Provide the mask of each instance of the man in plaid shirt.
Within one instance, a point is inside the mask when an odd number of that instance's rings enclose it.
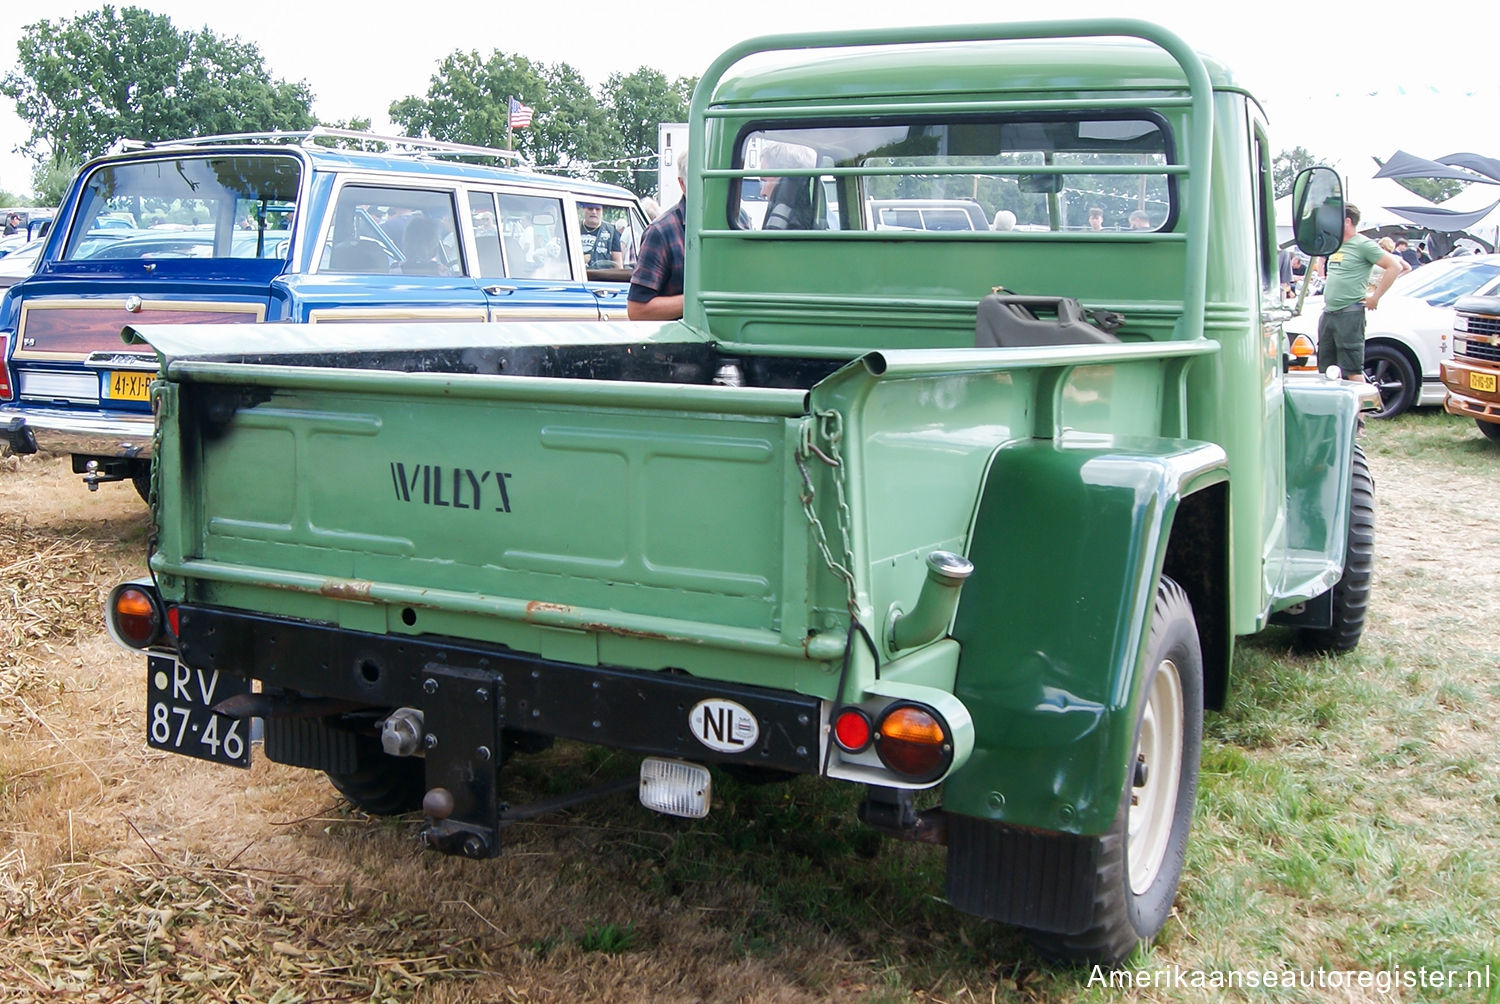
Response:
[[[683,294],[685,213],[687,152],[685,148],[678,151],[678,179],[683,195],[676,205],[661,216],[645,230],[628,294],[627,315],[631,320],[674,320],[683,317]]]

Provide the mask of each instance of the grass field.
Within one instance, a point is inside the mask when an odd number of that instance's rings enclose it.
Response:
[[[1049,966],[1013,931],[958,915],[941,901],[943,850],[881,841],[854,820],[855,791],[809,779],[752,788],[718,777],[715,812],[699,823],[654,816],[625,795],[509,830],[503,857],[472,863],[418,850],[413,819],[373,820],[345,806],[320,776],[259,760],[248,774],[147,751],[143,741],[142,661],[118,651],[103,634],[97,607],[108,586],[142,569],[146,511],[122,485],[89,496],[59,459],[0,460],[0,1000],[6,1001],[460,1002],[477,1001],[1273,1001],[1500,1000],[1500,681],[1493,630],[1500,619],[1500,451],[1466,422],[1431,412],[1371,425],[1364,438],[1377,486],[1377,569],[1371,620],[1361,649],[1342,659],[1295,656],[1279,629],[1239,643],[1229,707],[1208,717],[1200,794],[1185,879],[1168,929],[1130,964],[1158,985],[1133,990],[1103,985],[1109,973]],[[633,757],[580,747],[559,748],[507,764],[501,786],[515,802],[635,768]],[[1213,991],[1191,986],[1192,979],[1270,970],[1324,985]],[[1488,968],[1490,988],[1465,986],[1466,971]],[[1432,971],[1455,972],[1459,986],[1432,986]],[[1399,986],[1407,971],[1430,985]]]

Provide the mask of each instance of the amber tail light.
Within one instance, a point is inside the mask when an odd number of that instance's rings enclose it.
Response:
[[[106,614],[111,635],[124,646],[135,649],[147,649],[162,639],[165,620],[160,599],[153,587],[142,583],[125,583],[114,588],[106,603]]]
[[[952,762],[954,747],[950,727],[937,712],[923,705],[912,703],[898,703],[885,710],[880,716],[873,739],[879,758],[886,767],[912,781],[923,781],[939,777]]]

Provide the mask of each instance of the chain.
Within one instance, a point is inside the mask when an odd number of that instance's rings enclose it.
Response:
[[[845,583],[847,605],[851,615],[858,616],[858,609],[850,528],[851,516],[844,487],[845,467],[841,454],[842,418],[837,410],[816,413],[817,433],[815,437],[813,418],[802,423],[800,441],[795,458],[803,484],[803,492],[800,498],[806,518],[825,563],[833,573]],[[832,469],[838,512],[837,525],[842,541],[842,563],[835,558],[825,528],[817,514],[815,506],[815,491],[807,464],[809,457],[816,457]],[[818,436],[829,444],[826,452],[817,445]]]

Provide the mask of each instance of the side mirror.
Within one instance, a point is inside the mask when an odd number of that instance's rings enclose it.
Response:
[[[1297,248],[1311,256],[1326,256],[1336,251],[1343,241],[1344,219],[1344,201],[1341,182],[1337,172],[1325,167],[1315,167],[1302,170],[1294,180],[1292,197],[1294,230]]]

